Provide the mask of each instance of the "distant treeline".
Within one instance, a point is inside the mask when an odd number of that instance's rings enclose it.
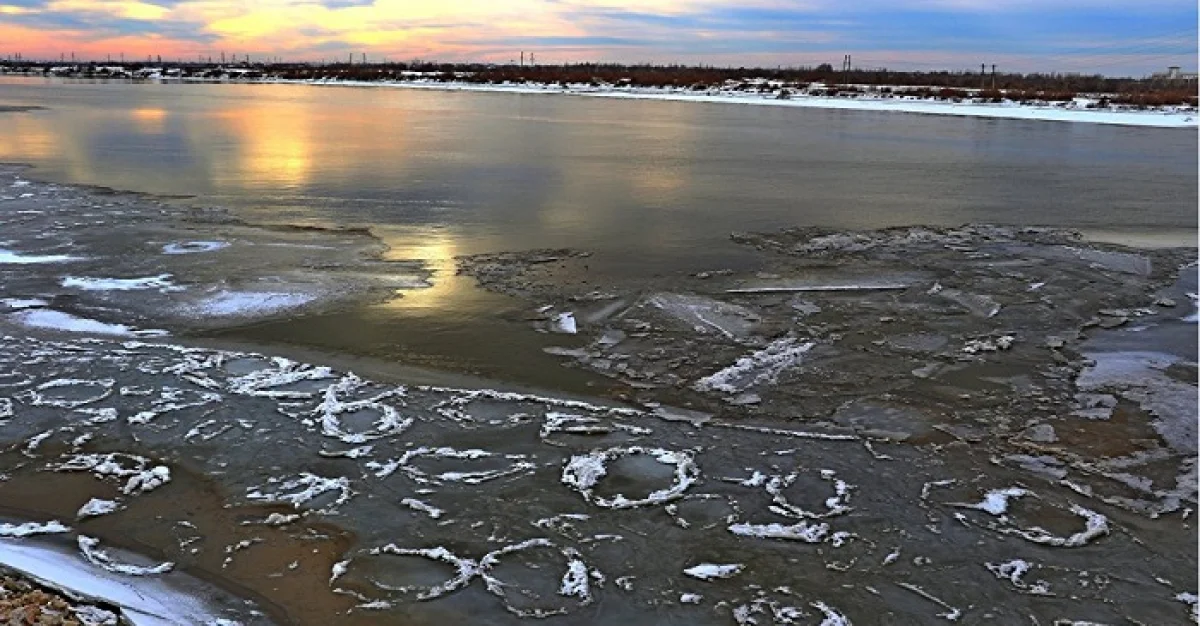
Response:
[[[917,88],[904,90],[905,94],[941,98],[975,98],[1019,100],[1067,101],[1079,94],[1109,94],[1111,103],[1149,106],[1196,103],[1196,82],[1161,77],[1141,78],[1117,78],[1094,75],[1051,73],[1004,73],[952,71],[895,71],[884,69],[852,69],[846,72],[826,64],[810,67],[780,68],[738,68],[673,65],[631,65],[587,63],[560,65],[525,65],[463,64],[413,62],[378,64],[237,63],[225,64],[124,64],[131,74],[146,68],[173,68],[190,77],[217,77],[230,68],[237,68],[242,78],[272,78],[302,80],[353,80],[357,81],[412,80],[417,72],[425,80],[482,84],[529,83],[576,85],[676,88],[699,90],[724,89],[771,91],[782,89],[805,89],[814,83],[823,83],[828,94],[849,95],[862,92],[861,86],[881,88],[900,86]],[[51,72],[52,63],[0,63],[0,69]],[[76,75],[95,74],[104,63],[76,65]]]

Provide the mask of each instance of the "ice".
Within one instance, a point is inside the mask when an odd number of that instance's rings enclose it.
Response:
[[[524,460],[525,455],[500,455],[480,449],[467,449],[463,450],[447,447],[432,448],[428,447],[419,447],[407,451],[401,457],[382,464],[374,462],[367,463],[367,468],[376,470],[376,477],[385,477],[399,469],[415,481],[424,484],[441,484],[445,482],[459,482],[464,484],[475,485],[501,478],[532,471],[537,465]],[[411,464],[412,461],[421,457],[465,460],[469,461],[501,458],[510,462],[507,468],[465,471],[453,471],[431,474]]]
[[[301,307],[316,300],[317,296],[307,293],[272,292],[264,291],[237,291],[222,290],[190,303],[186,307],[185,312],[202,316],[221,317],[267,315]]]
[[[1000,516],[1006,513],[1008,506],[1008,502],[1010,498],[1018,498],[1031,495],[1031,492],[1025,489],[1017,487],[1012,487],[1003,489],[988,491],[981,502],[974,504],[958,504],[959,507],[977,509],[988,513],[994,516]]]
[[[752,386],[775,383],[780,373],[798,363],[803,355],[816,345],[811,342],[801,343],[796,338],[788,337],[773,342],[766,347],[738,359],[734,364],[699,380],[692,386],[700,391],[717,391],[732,394],[744,391]]]
[[[822,479],[833,483],[834,489],[834,495],[825,500],[826,511],[818,513],[807,511],[789,502],[783,492],[787,488],[793,484],[801,476],[800,472],[794,472],[782,477],[774,476],[763,485],[766,492],[772,496],[773,500],[770,510],[779,515],[796,519],[818,519],[841,515],[853,510],[847,506],[852,485],[836,477],[836,473],[826,469],[820,473]]]
[[[684,493],[699,477],[699,468],[695,465],[692,454],[688,452],[678,452],[657,448],[634,447],[614,448],[573,456],[564,467],[561,480],[565,484],[579,491],[588,502],[604,508],[624,509],[665,503],[682,497]],[[658,462],[675,466],[674,479],[670,486],[655,491],[642,498],[632,499],[622,494],[606,497],[595,494],[592,489],[607,472],[606,463],[626,456],[646,454]]]
[[[90,471],[98,478],[112,477],[128,479],[121,491],[127,495],[150,491],[170,481],[170,470],[164,466],[152,466],[149,459],[135,455],[120,453],[103,453],[101,454],[78,454],[72,455],[62,462],[51,466],[50,469],[57,471]]]
[[[670,293],[660,293],[649,297],[648,303],[669,315],[692,326],[697,332],[704,333],[715,330],[729,339],[738,340],[744,339],[749,335],[758,319],[757,315],[743,307],[702,296]]]
[[[117,626],[119,622],[119,616],[115,613],[94,606],[86,605],[81,606],[71,606],[70,611],[79,621],[82,626]]]
[[[28,327],[82,333],[122,336],[160,337],[169,334],[164,330],[140,330],[130,326],[119,324],[111,324],[89,319],[50,309],[29,309],[7,314],[7,318],[14,322]]]
[[[847,617],[823,602],[817,600],[809,605],[823,613],[823,619],[819,626],[852,626],[850,621]]]
[[[29,402],[34,406],[51,406],[66,409],[73,409],[105,399],[111,395],[114,382],[114,379],[99,379],[95,380],[85,379],[62,378],[64,379],[53,379],[37,385],[34,389],[26,392]],[[48,397],[47,390],[66,388],[68,391],[91,387],[99,389],[92,395],[74,398],[64,397]]]
[[[1002,563],[986,563],[985,567],[999,578],[1009,580],[1014,586],[1023,587],[1024,585],[1022,578],[1032,567],[1030,563],[1021,559],[1015,559],[1010,561]]]
[[[422,512],[434,519],[439,519],[445,512],[441,509],[433,506],[423,501],[413,498],[405,498],[401,500],[402,504],[416,511]]]
[[[171,274],[165,273],[153,276],[123,279],[113,278],[77,277],[71,276],[63,277],[60,282],[63,287],[89,291],[125,291],[154,289],[164,293],[186,289],[173,283]]]
[[[682,604],[699,604],[703,601],[703,596],[699,594],[691,593],[685,593],[680,595],[679,602]]]
[[[209,252],[222,249],[229,246],[230,242],[220,241],[187,241],[185,242],[174,242],[166,244],[162,248],[163,254],[174,255]]]
[[[322,402],[314,408],[313,413],[319,416],[322,434],[350,444],[360,444],[372,440],[399,434],[408,428],[413,422],[412,418],[402,418],[396,408],[381,401],[402,394],[401,389],[392,389],[367,399],[344,402],[338,399],[338,393],[346,393],[362,385],[361,380],[353,376],[348,376],[326,389]],[[343,416],[369,411],[377,412],[379,416],[372,425],[371,429],[360,432],[347,431],[343,423]]]
[[[559,590],[560,595],[568,597],[576,597],[586,602],[591,600],[590,584],[586,564],[578,558],[572,558],[568,563],[568,568],[562,579]]]
[[[558,314],[552,319],[550,328],[554,332],[566,334],[577,334],[577,324],[574,316],[572,312],[564,312]]]
[[[268,479],[268,484],[279,489],[273,493],[264,492],[262,488],[250,488],[246,497],[251,500],[273,503],[288,504],[298,509],[307,503],[326,493],[337,492],[337,499],[331,504],[322,508],[320,512],[327,513],[348,502],[354,493],[350,488],[349,480],[345,477],[329,478],[309,473],[303,473],[294,478],[286,480],[275,478]]]
[[[695,566],[685,569],[683,573],[691,577],[703,580],[708,580],[729,578],[738,574],[746,567],[742,564],[722,564],[702,563]]]
[[[49,302],[43,299],[31,298],[5,298],[0,300],[0,303],[11,309],[20,309],[35,308],[49,306]]]
[[[91,498],[88,502],[83,505],[78,511],[76,515],[78,519],[101,516],[115,512],[121,509],[122,505],[117,501],[95,498]]]
[[[84,257],[79,257],[67,255],[39,255],[18,253],[4,248],[0,248],[0,265],[7,264],[27,264],[60,263],[80,260]]]
[[[746,537],[780,539],[794,540],[809,543],[820,543],[828,536],[830,527],[827,523],[810,524],[804,521],[791,525],[785,525],[777,523],[761,524],[740,523],[729,526],[727,530],[736,535]]]
[[[165,562],[149,567],[115,562],[105,550],[99,548],[99,539],[82,535],[78,535],[77,539],[78,545],[85,559],[91,563],[109,572],[130,576],[145,576],[165,574],[174,568],[174,562]]]
[[[946,612],[937,614],[938,617],[942,617],[948,621],[957,621],[962,615],[962,611],[950,605],[917,586],[909,583],[897,582],[897,585],[929,600],[948,610]]]
[[[0,537],[10,537],[19,538],[42,534],[54,534],[70,532],[71,529],[57,521],[52,521],[44,523],[30,522],[20,524],[0,523]]]
[[[60,548],[30,543],[0,540],[0,563],[51,588],[63,590],[72,596],[118,608],[123,618],[133,626],[190,626],[210,623],[222,617],[197,596],[165,583],[158,579],[146,577],[132,577],[102,569],[81,558],[75,553],[64,552]]]
[[[131,476],[126,484],[122,489],[122,493],[129,495],[151,491],[170,482],[170,473],[169,468],[162,466],[157,466]]]
[[[805,292],[896,290],[906,289],[913,284],[909,281],[890,281],[886,280],[878,281],[847,281],[843,282],[831,281],[822,282],[790,280],[761,284],[726,290],[730,294],[759,294]]]
[[[1068,537],[1057,536],[1039,527],[1033,527],[1029,529],[1010,528],[1001,531],[1019,536],[1034,543],[1057,547],[1071,548],[1084,546],[1099,537],[1109,534],[1110,530],[1107,517],[1101,514],[1073,503],[1070,507],[1071,512],[1083,518],[1085,522],[1085,529]]]

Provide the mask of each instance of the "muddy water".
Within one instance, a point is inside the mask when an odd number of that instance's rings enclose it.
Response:
[[[436,273],[434,290],[382,304],[230,331],[230,338],[307,346],[473,372],[521,382],[584,390],[588,381],[561,371],[540,352],[551,342],[527,336],[513,302],[477,293],[472,282],[453,275],[455,255],[568,246],[595,252],[584,279],[600,285],[725,268],[754,271],[759,260],[727,241],[729,232],[805,225],[860,229],[899,225],[992,222],[1076,227],[1147,239],[1194,240],[1197,150],[1194,131],[1044,122],[542,96],[264,85],[138,84],[3,78],[5,104],[45,106],[45,110],[6,114],[6,131],[0,139],[0,161],[33,162],[38,178],[195,198],[188,201],[231,207],[254,222],[368,226],[402,258],[424,259]]]

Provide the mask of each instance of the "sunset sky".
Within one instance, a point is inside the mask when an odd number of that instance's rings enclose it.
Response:
[[[851,54],[856,67],[968,69],[995,62],[1001,70],[1074,72],[1140,76],[1173,65],[1195,68],[1197,47],[1197,3],[1193,0],[860,0],[856,2],[811,0],[209,0],[0,0],[0,56],[20,53],[26,58],[56,58],[73,53],[80,58],[145,59],[149,54],[171,59],[231,54],[313,61],[344,59],[366,53],[368,60],[510,61],[522,50],[535,53],[538,63],[587,61],[703,63],[742,66],[802,65],[828,62],[838,67],[844,54]]]

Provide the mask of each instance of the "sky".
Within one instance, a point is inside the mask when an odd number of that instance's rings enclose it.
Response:
[[[517,61],[523,51],[539,64],[589,61],[671,63],[754,67],[795,66],[828,63],[839,68],[846,53],[857,68],[975,70],[984,62],[1002,71],[1070,72],[1140,77],[1176,64],[1193,71],[1197,65],[1197,0],[0,0],[0,58],[20,53],[26,59],[144,60],[149,56],[178,60],[228,56],[320,62],[366,56],[368,61]]]

